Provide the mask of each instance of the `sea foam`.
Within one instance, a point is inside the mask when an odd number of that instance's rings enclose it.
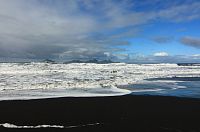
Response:
[[[100,125],[102,123],[96,123],[84,124],[69,126],[55,125],[42,125],[30,126],[24,125],[26,126],[21,126],[8,123],[4,123],[0,124],[0,126],[1,126],[5,128],[12,128],[23,129],[27,129],[31,128],[32,129],[37,128],[35,129],[40,128],[61,128],[59,129],[66,128],[75,128],[79,127],[92,126]]]
[[[177,77],[200,77],[200,68],[195,67],[191,66],[183,67],[185,66],[177,66],[177,64],[128,64],[122,63],[100,64],[79,63],[65,64],[34,63],[26,63],[22,64],[18,63],[0,63],[0,100],[15,99],[31,99],[40,98],[63,97],[79,97],[102,96],[112,96],[123,95],[131,93],[131,91],[124,89],[120,89],[116,86],[134,84],[150,78]]]

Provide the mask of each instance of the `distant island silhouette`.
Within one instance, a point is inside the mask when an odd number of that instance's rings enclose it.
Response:
[[[90,63],[103,64],[114,63],[118,63],[120,62],[116,62],[109,60],[103,60],[91,59],[93,60],[88,60],[84,61],[80,60],[73,60],[65,62],[64,63],[64,64],[77,63]]]
[[[107,60],[102,60],[92,59],[90,60],[84,60],[86,61],[80,60],[72,60],[63,62],[63,64],[79,63],[89,63],[102,64],[117,63],[121,63],[119,62],[115,62],[109,59]],[[57,62],[53,60],[49,59],[44,59],[46,60],[41,61],[45,63],[56,64]]]

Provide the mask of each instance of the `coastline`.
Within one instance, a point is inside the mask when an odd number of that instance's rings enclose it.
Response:
[[[123,130],[150,131],[154,131],[156,130],[169,132],[178,130],[183,131],[200,131],[200,124],[198,121],[200,118],[200,99],[187,98],[173,97],[162,96],[136,95],[122,95],[124,96],[102,97],[72,97],[52,98],[46,99],[24,100],[18,100],[0,101],[0,124],[7,123],[13,124],[19,126],[26,126],[49,125],[55,125],[64,126],[64,129],[73,130],[93,130],[97,131],[118,130]],[[4,128],[2,125],[0,128]],[[50,127],[45,129],[51,129]]]

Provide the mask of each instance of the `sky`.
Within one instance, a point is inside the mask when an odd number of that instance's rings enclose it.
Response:
[[[200,62],[200,0],[0,0],[0,61],[13,61],[53,59],[57,61],[82,60],[97,59],[101,60],[108,59],[115,61],[134,63],[196,63]]]

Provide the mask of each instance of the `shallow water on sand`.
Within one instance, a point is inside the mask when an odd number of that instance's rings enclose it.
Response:
[[[145,95],[143,94],[152,95],[157,95],[170,96],[187,97],[196,98],[200,98],[200,78],[191,78],[193,77],[188,78],[186,77],[178,78],[174,77],[176,78],[156,78],[143,81],[139,83],[130,85],[122,86],[121,87],[126,89],[131,90],[133,95]]]

